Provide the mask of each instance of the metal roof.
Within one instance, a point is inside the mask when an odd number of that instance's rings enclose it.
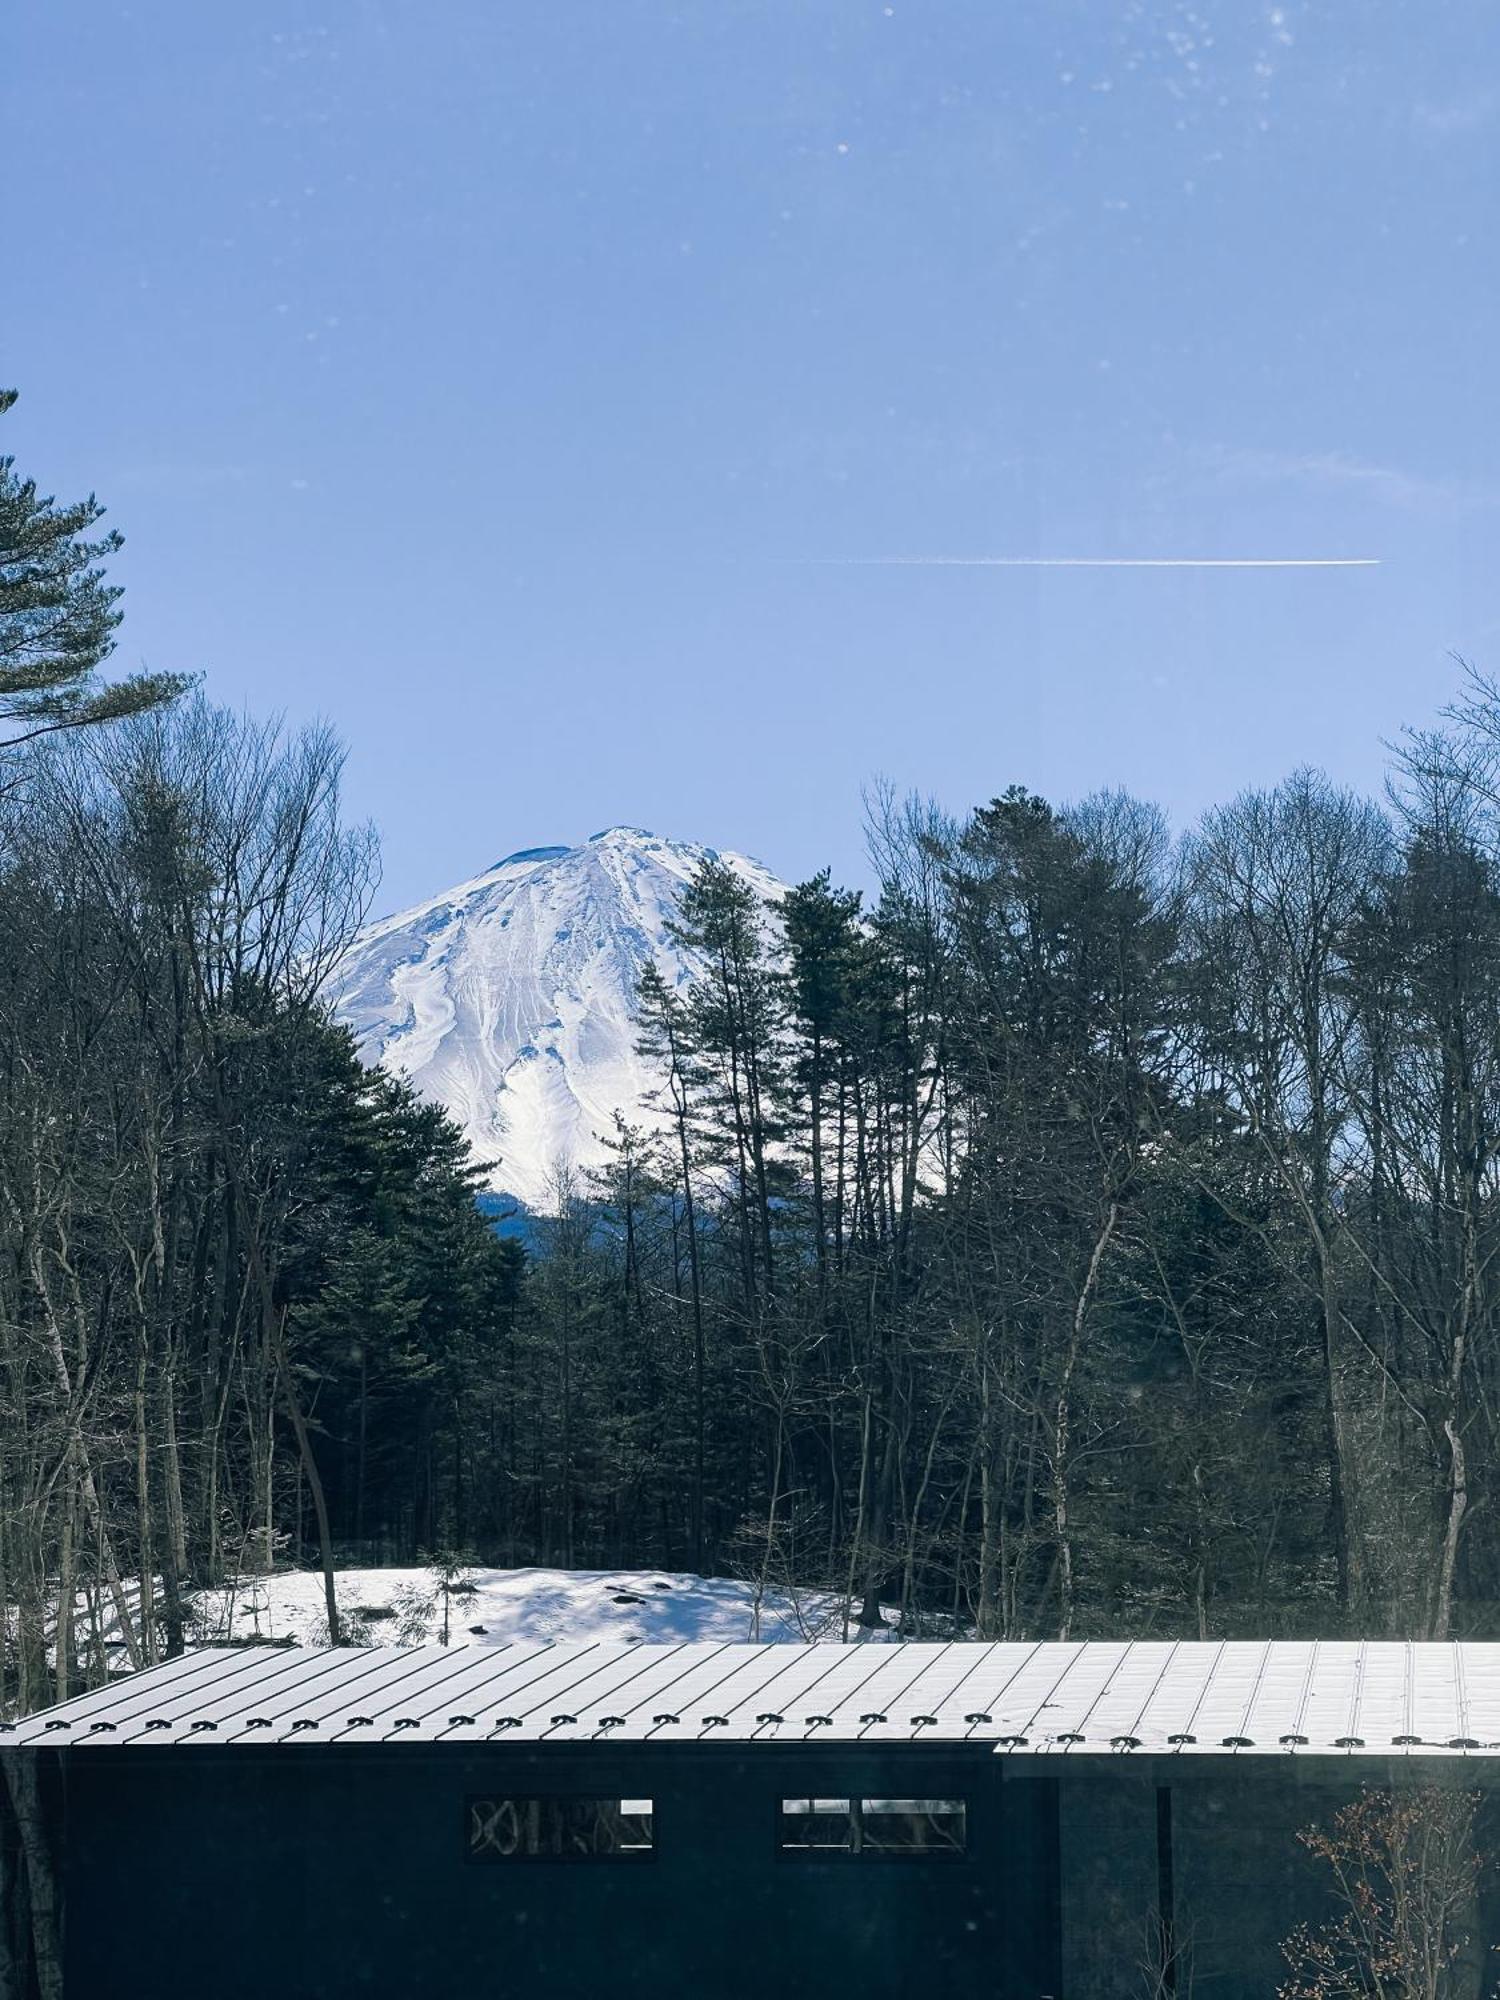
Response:
[[[1500,1643],[1304,1642],[1097,1642],[840,1645],[571,1643],[372,1649],[209,1648],[133,1675],[0,1730],[0,1746],[395,1742],[967,1742],[1014,1754],[1168,1753],[1500,1755]]]

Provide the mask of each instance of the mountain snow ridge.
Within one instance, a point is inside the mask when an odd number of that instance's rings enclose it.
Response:
[[[665,931],[683,888],[705,858],[722,861],[766,899],[778,900],[786,886],[748,857],[615,825],[579,845],[524,848],[450,890],[364,927],[335,975],[330,994],[337,1015],[353,1031],[364,1059],[406,1074],[423,1095],[443,1104],[465,1130],[491,1185],[537,1210],[551,1207],[558,1167],[588,1168],[603,1162],[616,1108],[632,1122],[658,1122],[641,1100],[657,1080],[635,1051],[635,993],[642,969],[653,958],[669,983],[683,984],[693,972],[686,956]]]

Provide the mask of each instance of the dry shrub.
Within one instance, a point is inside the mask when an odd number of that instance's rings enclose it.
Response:
[[[1474,1832],[1480,1794],[1431,1785],[1411,1790],[1368,1790],[1336,1813],[1330,1826],[1306,1827],[1297,1838],[1333,1871],[1338,1914],[1318,1927],[1300,1926],[1282,1945],[1292,1974],[1278,1989],[1282,2000],[1454,2000],[1477,1993],[1479,1981],[1465,1955],[1484,1859],[1475,1848]]]

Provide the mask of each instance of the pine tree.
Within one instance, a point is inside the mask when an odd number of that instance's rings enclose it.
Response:
[[[762,905],[754,890],[726,864],[712,857],[704,861],[683,892],[668,935],[702,967],[688,991],[688,1010],[702,1075],[708,1087],[703,1104],[720,1139],[720,1164],[731,1178],[739,1214],[739,1237],[746,1310],[753,1322],[764,1322],[775,1292],[773,1212],[788,1179],[775,1158],[783,1130],[778,1114],[784,1100],[781,994],[767,949]]]
[[[702,1270],[695,1200],[692,1137],[698,1059],[686,1006],[673,989],[668,987],[653,961],[643,971],[639,989],[637,1021],[640,1053],[657,1064],[664,1080],[647,1102],[663,1103],[671,1115],[676,1168],[680,1173],[680,1205],[672,1194],[686,1238],[693,1358],[693,1473],[690,1498],[690,1536],[695,1570],[703,1568],[706,1429],[706,1344]]]
[[[827,868],[791,890],[782,902],[781,917],[789,961],[787,988],[793,1022],[798,1033],[798,1051],[791,1070],[805,1106],[815,1255],[820,1294],[826,1297],[830,1217],[827,1196],[826,1136],[830,1092],[837,1094],[844,1060],[843,1039],[847,1031],[861,948],[859,893],[833,889]],[[835,1173],[835,1210],[841,1188],[841,1173]]]
[[[120,621],[121,586],[108,584],[103,563],[123,545],[118,530],[90,538],[104,511],[94,497],[62,507],[15,472],[13,457],[0,457],[0,730],[0,747],[9,748],[41,736],[139,714],[174,700],[190,684],[182,675],[142,674],[101,686],[95,672],[112,651]],[[0,391],[0,416],[14,407],[16,391]]]

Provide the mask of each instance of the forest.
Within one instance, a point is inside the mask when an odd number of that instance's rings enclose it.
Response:
[[[878,789],[867,802],[870,891],[814,874],[771,909],[713,861],[691,883],[675,922],[700,971],[687,987],[642,978],[638,1033],[656,1079],[651,1105],[620,1106],[606,1171],[557,1174],[552,1209],[495,1231],[457,1127],[393,1076],[364,1068],[320,996],[376,889],[377,837],[343,815],[336,735],[228,713],[173,676],[99,681],[121,616],[96,502],[58,507],[4,461],[0,470],[0,1594],[0,1714],[13,1715],[186,1645],[200,1588],[281,1565],[324,1570],[330,1639],[339,1642],[338,1567],[401,1562],[663,1566],[845,1596],[851,1629],[894,1613],[908,1636],[1491,1636],[1500,1550],[1500,691],[1471,671],[1447,711],[1394,746],[1383,797],[1352,796],[1309,769],[1211,810],[1186,833],[1124,791],[1053,805],[997,772],[995,796],[964,815]]]

